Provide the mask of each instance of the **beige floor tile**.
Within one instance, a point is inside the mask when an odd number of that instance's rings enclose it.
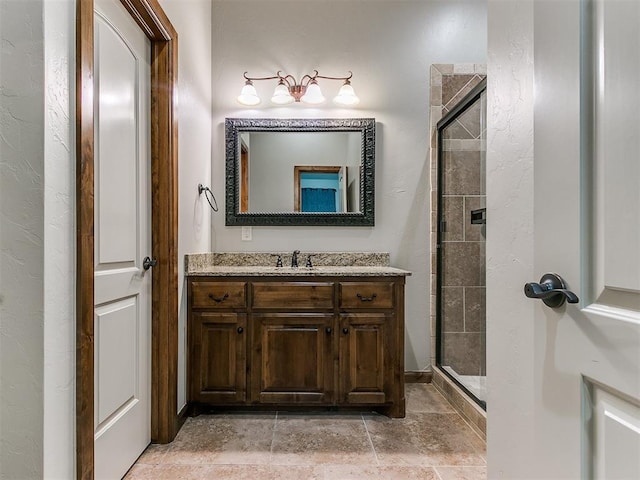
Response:
[[[324,480],[323,466],[291,466],[247,465],[136,465],[123,480]]]
[[[361,415],[302,415],[286,414],[278,416],[273,439],[271,463],[281,465],[308,464],[376,464],[375,455],[368,438],[363,420]]]
[[[276,414],[259,414],[202,415],[187,420],[163,458],[163,463],[176,464],[268,464],[270,459],[270,453]]]
[[[324,471],[324,476],[325,480],[439,480],[433,468],[427,467],[404,466],[399,467],[393,466],[369,466],[347,465],[326,465]]]
[[[429,413],[413,413],[405,419],[391,419],[378,415],[365,416],[366,424],[379,462],[383,465],[470,465],[481,466],[485,465],[483,458],[484,446],[481,440],[462,420],[456,413],[449,414]]]
[[[486,480],[487,476],[486,467],[435,467],[442,480]]]
[[[150,444],[147,448],[138,459],[136,463],[141,464],[151,465],[163,463],[164,456],[169,449],[172,444]]]
[[[186,465],[141,465],[135,464],[124,478],[124,480],[202,480],[216,478],[209,475],[208,466]]]
[[[486,480],[485,444],[451,408],[431,385],[409,384],[406,391],[408,403],[407,418],[391,419],[378,414],[340,413],[243,413],[204,415],[188,419],[173,443],[166,445],[151,445],[125,478],[129,480],[202,480],[206,479],[243,480],[411,480],[416,479],[439,480]]]
[[[454,409],[435,388],[431,384],[417,383],[415,384],[406,384],[405,389],[405,395],[407,403],[407,411],[410,413],[418,412],[429,413],[453,413]]]
[[[323,480],[325,479],[323,466],[319,465],[306,466],[292,465],[282,466],[284,465],[271,465],[269,469],[267,480]],[[258,480],[256,476],[254,480]]]

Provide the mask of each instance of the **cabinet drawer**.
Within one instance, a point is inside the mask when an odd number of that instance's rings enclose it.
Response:
[[[257,309],[272,309],[276,308],[281,309],[332,309],[334,304],[334,288],[333,283],[329,282],[253,282],[253,307]]]
[[[246,306],[246,282],[192,282],[192,307],[197,308],[212,308],[216,309],[238,308],[242,308]]]
[[[393,282],[345,282],[340,284],[340,307],[345,309],[372,308],[393,308],[394,304],[394,286]]]

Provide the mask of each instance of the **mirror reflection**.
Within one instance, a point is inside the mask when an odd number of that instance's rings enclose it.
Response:
[[[240,137],[240,206],[240,212],[303,212],[343,213],[360,211],[360,170],[362,139],[362,132],[241,132]]]
[[[247,119],[227,118],[225,122],[226,166],[226,225],[301,225],[374,226],[375,126],[375,118],[320,119]]]

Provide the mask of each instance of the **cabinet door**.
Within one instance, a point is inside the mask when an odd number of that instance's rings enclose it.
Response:
[[[253,350],[251,368],[252,402],[291,404],[312,404],[333,403],[333,374],[332,345],[334,316],[330,314],[261,314],[252,316],[253,334]]]
[[[393,389],[393,364],[390,357],[391,345],[394,329],[392,323],[394,318],[392,314],[380,313],[354,313],[341,315],[339,336],[340,350],[340,401],[349,404],[383,404],[393,401],[392,395]]]
[[[190,400],[203,403],[237,403],[246,401],[246,315],[242,314],[209,312],[194,313],[191,317],[191,322],[189,326],[189,343],[190,359],[189,372]]]

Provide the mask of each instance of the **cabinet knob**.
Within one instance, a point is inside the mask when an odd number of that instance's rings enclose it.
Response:
[[[349,329],[345,327],[345,328],[342,329],[343,334],[347,334],[349,333]]]
[[[242,326],[240,326],[237,328],[237,332],[240,334],[244,333],[242,332],[244,331]]]
[[[326,331],[327,334],[331,334],[332,332],[332,328],[330,327],[326,327],[325,331]]]

